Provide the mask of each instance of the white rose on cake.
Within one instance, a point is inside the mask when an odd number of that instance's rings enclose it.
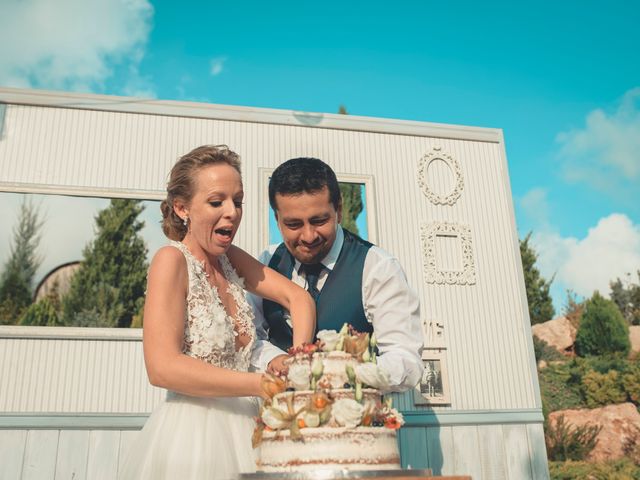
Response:
[[[385,390],[389,388],[389,377],[387,372],[379,368],[377,364],[371,363],[363,363],[355,365],[354,370],[357,381],[376,389]]]
[[[310,386],[311,367],[307,364],[294,364],[289,367],[288,376],[291,386],[297,390],[308,390]]]
[[[265,425],[272,429],[276,430],[285,428],[289,426],[289,423],[286,419],[286,413],[282,411],[275,407],[270,407],[263,410],[261,417]]]
[[[364,407],[354,399],[338,399],[332,406],[332,411],[334,418],[339,425],[349,428],[354,428],[360,424],[364,411]]]
[[[322,349],[323,351],[327,352],[335,350],[336,346],[338,342],[341,337],[339,333],[334,330],[322,330],[317,333],[317,338],[323,342],[324,346]]]
[[[320,417],[318,413],[310,412],[305,412],[302,414],[302,418],[305,423],[306,427],[309,427],[314,428],[319,426],[320,422]]]

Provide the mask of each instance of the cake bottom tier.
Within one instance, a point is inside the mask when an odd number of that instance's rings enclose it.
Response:
[[[322,469],[375,470],[400,469],[400,458],[395,431],[384,427],[335,428],[321,427],[320,428],[302,428],[303,441],[292,441],[288,432],[263,432],[258,470],[266,472],[287,472],[308,471]]]

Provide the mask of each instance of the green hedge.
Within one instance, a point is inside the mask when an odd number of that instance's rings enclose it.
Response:
[[[575,462],[571,461],[565,462],[549,462],[550,478],[553,480],[640,480],[640,468],[629,459],[625,458],[619,460],[599,463],[585,462]]]

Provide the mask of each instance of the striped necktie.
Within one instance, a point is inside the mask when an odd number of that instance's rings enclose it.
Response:
[[[307,290],[310,294],[316,303],[317,303],[320,292],[317,287],[317,284],[320,274],[324,268],[321,262],[316,264],[302,264],[299,270],[300,273],[304,272],[307,283]]]

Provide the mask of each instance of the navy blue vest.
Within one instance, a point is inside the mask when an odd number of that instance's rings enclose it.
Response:
[[[372,244],[343,229],[344,237],[343,245],[333,269],[327,277],[317,302],[317,314],[316,333],[320,330],[339,330],[345,322],[350,324],[359,332],[372,332],[372,325],[367,321],[362,303],[362,274],[367,253]],[[285,351],[292,346],[292,329],[286,322],[284,309],[280,304],[264,299],[263,304],[263,310],[265,318],[269,326],[269,341]],[[268,265],[291,280],[295,260],[283,243],[278,246]]]

